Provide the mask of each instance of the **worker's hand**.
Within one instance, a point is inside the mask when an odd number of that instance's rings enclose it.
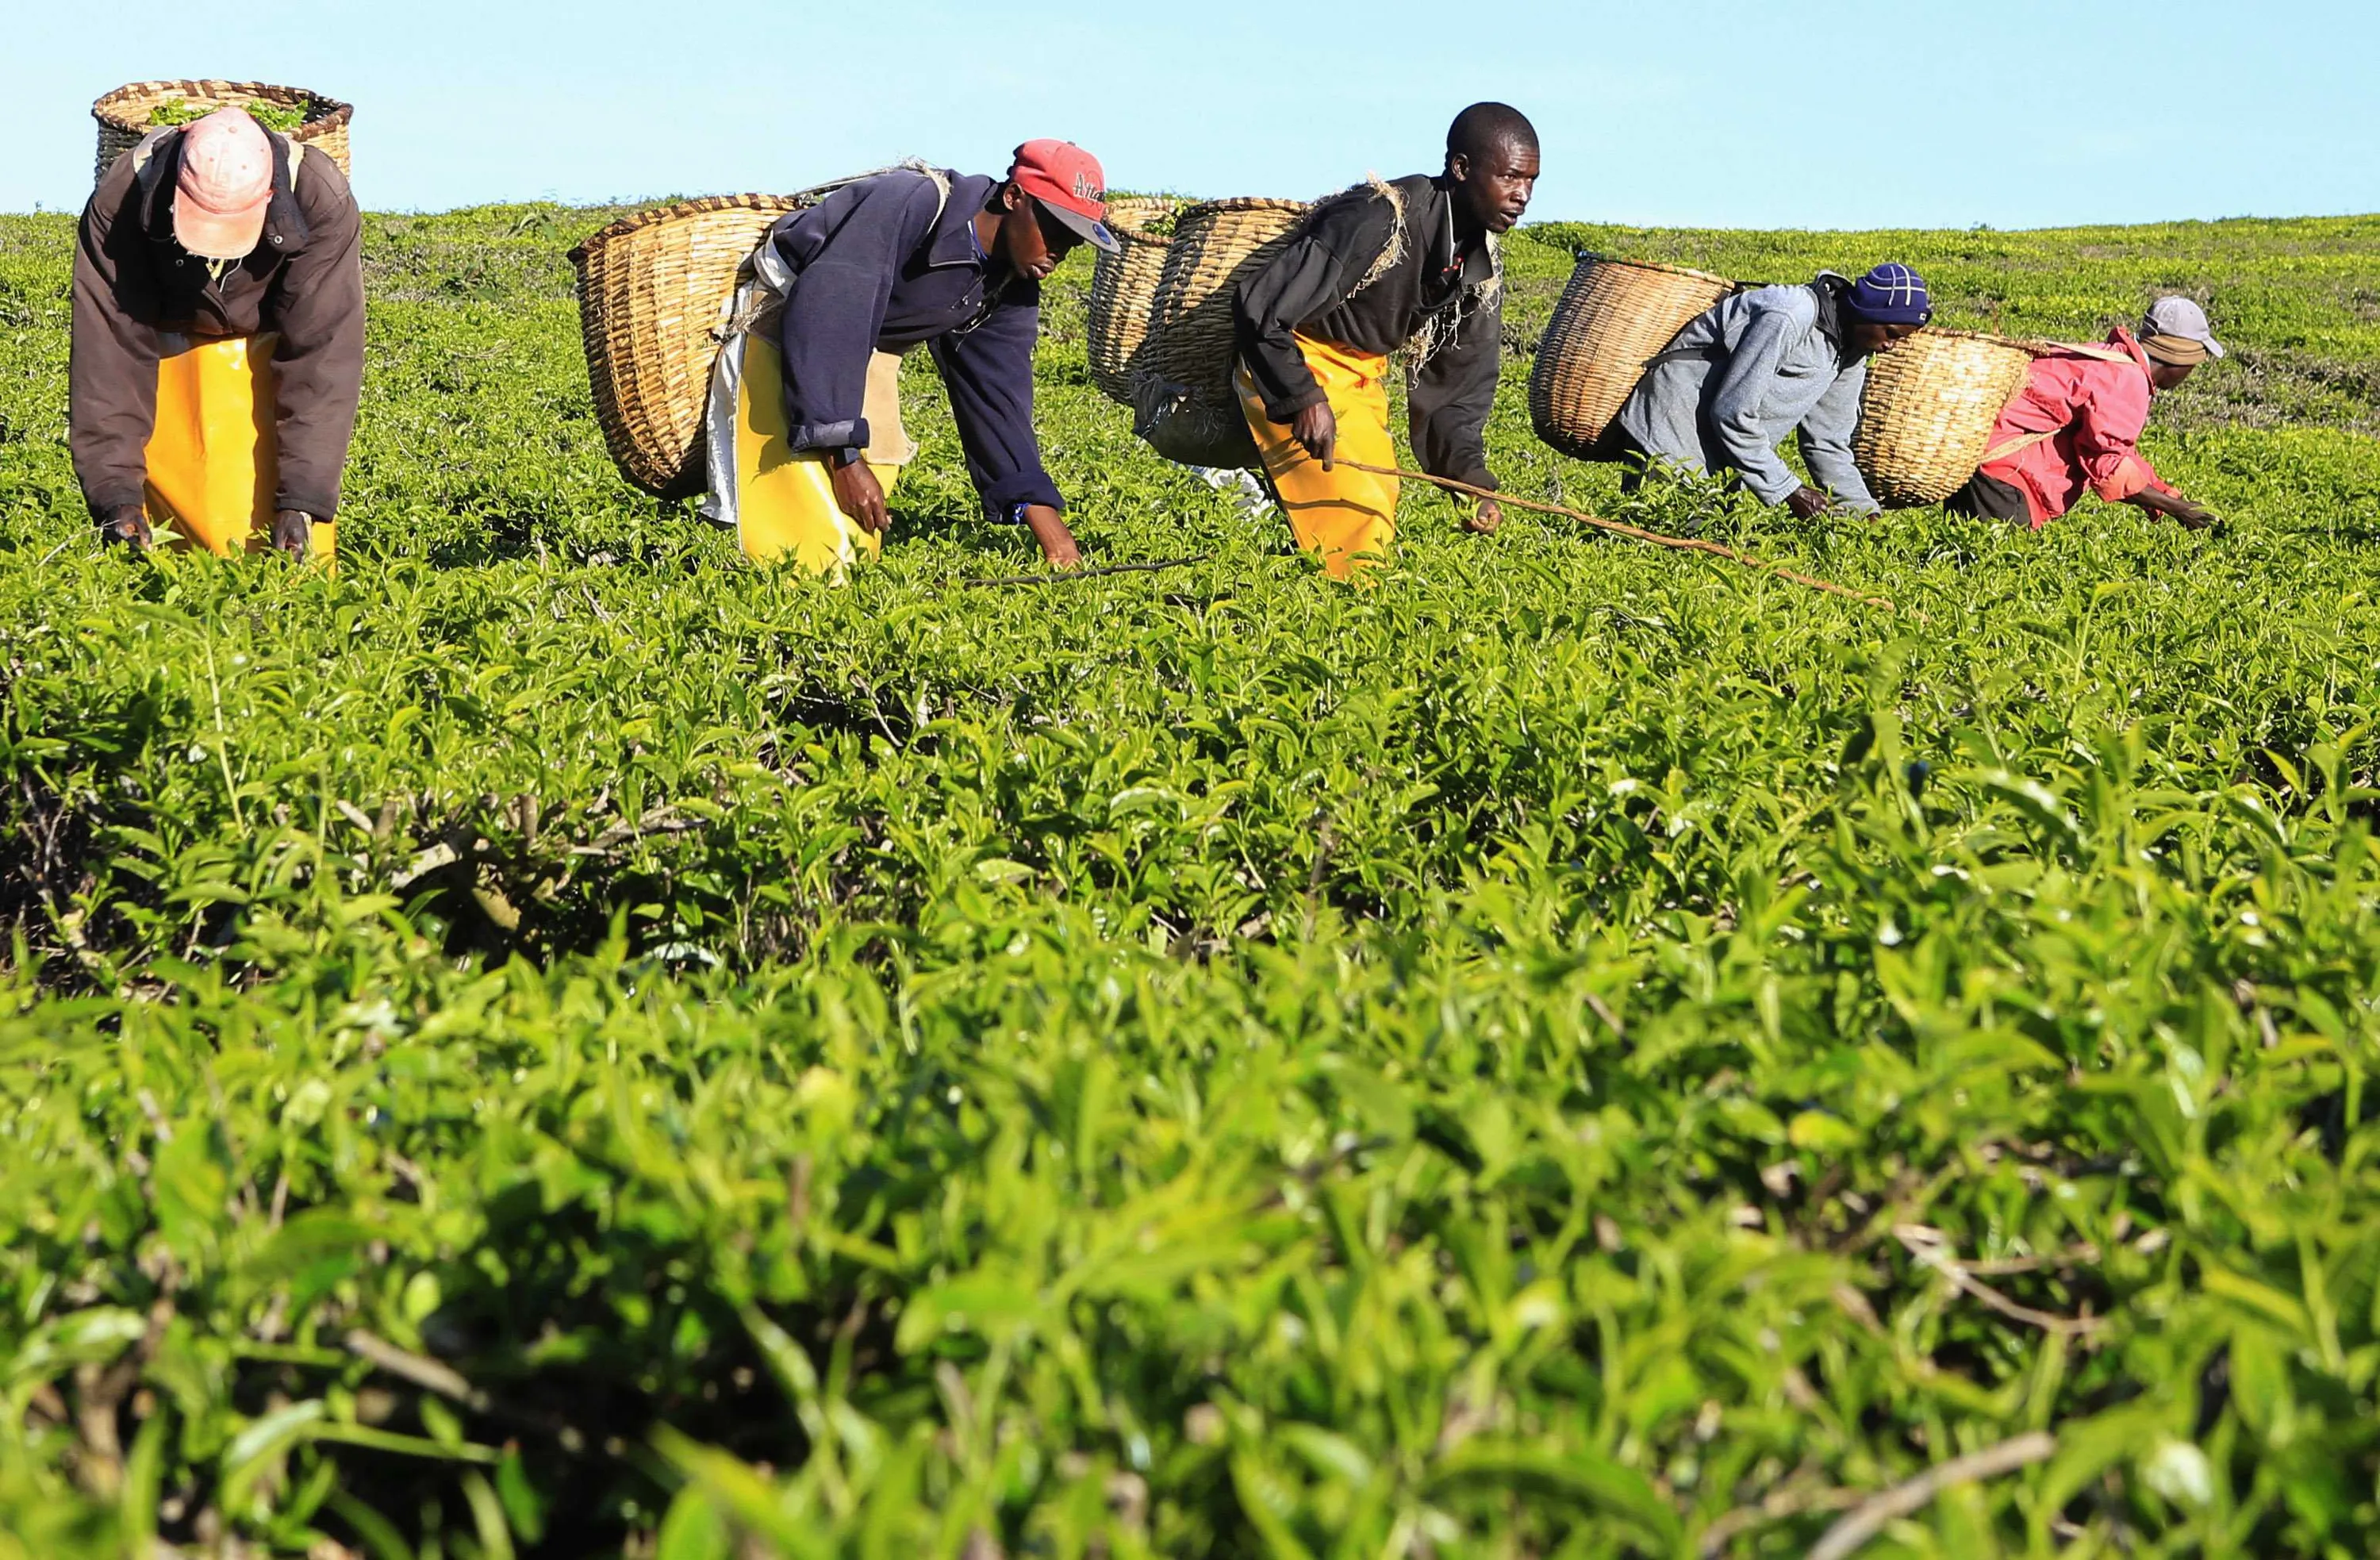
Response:
[[[1293,424],[1293,436],[1311,457],[1328,466],[1335,457],[1336,417],[1327,401],[1301,409],[1296,415]]]
[[[829,460],[831,484],[838,507],[866,532],[880,536],[889,526],[889,516],[882,486],[865,458],[844,465]]]
[[[1077,543],[1059,511],[1050,506],[1031,505],[1022,509],[1023,519],[1041,548],[1047,562],[1054,568],[1067,571],[1080,567],[1081,559]]]
[[[300,511],[284,509],[276,511],[272,523],[271,542],[273,549],[298,562],[304,562],[310,555],[312,516]]]
[[[142,506],[121,506],[101,519],[99,527],[103,545],[121,544],[137,553],[144,551],[152,544],[153,534]]]
[[[2201,530],[2219,523],[2216,515],[2177,494],[2155,487],[2149,487],[2134,495],[2129,502],[2149,513],[2166,516],[2190,530]]]
[[[1796,518],[1810,519],[1827,512],[1832,506],[1833,501],[1829,494],[1805,484],[1800,487],[1785,500],[1785,506]]]
[[[1465,512],[1463,518],[1463,529],[1470,533],[1484,536],[1494,535],[1503,522],[1503,516],[1500,504],[1492,499],[1481,499]]]

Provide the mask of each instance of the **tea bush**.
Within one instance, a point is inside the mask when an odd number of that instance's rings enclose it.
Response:
[[[257,98],[239,105],[265,129],[287,134],[303,127],[309,109],[306,104],[279,103]],[[171,97],[152,106],[146,123],[152,128],[176,127],[196,122],[214,111],[180,97]]]
[[[1519,241],[1494,455],[1510,490],[1713,536],[1892,599],[1885,611],[1517,514],[1487,541],[1409,495],[1397,566],[1375,591],[1334,589],[1202,481],[1146,454],[1084,372],[1079,260],[1054,283],[1039,386],[1050,453],[1093,562],[1197,556],[1182,569],[1030,587],[1024,535],[979,519],[929,375],[910,382],[925,450],[883,562],[842,588],[735,567],[727,539],[618,483],[590,417],[563,250],[610,213],[524,207],[367,221],[373,356],[334,580],[260,561],[99,555],[63,449],[67,220],[0,218],[0,641],[6,673],[0,1179],[0,1554],[1803,1554],[1849,1506],[1932,1466],[2042,1431],[2055,1449],[1888,1525],[1896,1554],[2366,1554],[2380,1532],[2380,1138],[2365,1099],[2380,991],[2373,725],[2380,614],[2370,219],[2036,234],[1714,235],[1546,227]],[[1578,246],[1779,277],[1902,257],[1936,276],[1955,323],[2073,335],[2192,289],[2238,351],[2162,406],[2148,453],[2231,523],[2203,536],[2097,506],[2036,536],[1927,512],[1803,523],[1695,490],[1639,497],[1529,440],[1524,360]]]

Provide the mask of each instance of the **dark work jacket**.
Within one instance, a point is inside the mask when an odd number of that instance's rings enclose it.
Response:
[[[214,280],[207,262],[186,253],[173,237],[172,220],[182,140],[178,131],[153,137],[147,166],[135,176],[136,149],[119,156],[97,187],[81,218],[73,279],[69,420],[69,449],[87,501],[98,516],[143,502],[146,446],[154,425],[157,366],[167,333],[202,341],[276,331],[278,507],[334,518],[359,396],[364,347],[364,308],[359,257],[359,213],[346,181],[327,153],[307,150],[293,192],[288,158],[292,144],[274,135],[274,191],[258,248]]]
[[[1317,206],[1281,253],[1239,288],[1235,302],[1237,347],[1271,420],[1283,424],[1325,397],[1295,346],[1293,332],[1383,356],[1396,350],[1441,311],[1456,311],[1439,325],[1440,337],[1408,385],[1409,432],[1413,447],[1425,470],[1486,488],[1497,485],[1486,464],[1484,433],[1497,387],[1501,341],[1500,290],[1491,286],[1496,262],[1484,238],[1458,247],[1446,180],[1417,175],[1393,182],[1403,201],[1405,237],[1402,258],[1370,286],[1358,287],[1390,243],[1396,216],[1388,199],[1358,189]]]
[[[1042,464],[1033,423],[1033,354],[1038,333],[1039,285],[994,265],[982,252],[971,225],[1001,183],[984,176],[951,176],[951,191],[938,219],[936,185],[920,172],[895,170],[846,186],[812,207],[778,220],[768,239],[795,278],[783,311],[781,332],[789,442],[793,451],[861,449],[871,441],[863,404],[870,355],[927,344],[947,389],[971,476],[989,514],[1005,519],[1023,503],[1062,507],[1062,501]]]

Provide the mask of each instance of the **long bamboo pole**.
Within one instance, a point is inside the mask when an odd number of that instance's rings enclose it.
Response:
[[[1330,463],[1374,474],[1429,484],[1504,506],[1556,515],[1596,528],[1667,548],[1706,553],[1777,575],[1794,583],[1890,611],[1899,611],[1890,598],[1860,591],[1773,564],[1740,550],[1699,539],[1672,537],[1560,506],[1518,497],[1452,480],[1393,467],[1381,467],[1341,457]]]

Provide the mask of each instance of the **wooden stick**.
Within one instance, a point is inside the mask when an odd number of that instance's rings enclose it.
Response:
[[[491,1400],[451,1367],[440,1360],[406,1351],[362,1329],[351,1330],[344,1339],[349,1350],[379,1369],[480,1412],[491,1408]]]
[[[1863,1504],[1859,1493],[1804,1483],[1774,1490],[1756,1504],[1733,1510],[1715,1520],[1703,1533],[1696,1546],[1701,1560],[1718,1560],[1729,1543],[1744,1532],[1764,1524],[1810,1513],[1843,1511]]]
[[[1807,1560],[1846,1560],[1891,1521],[1924,1509],[1944,1488],[1960,1483],[1986,1480],[2048,1458],[2057,1449],[2056,1437],[2047,1432],[2033,1432],[1980,1452],[1950,1460],[1873,1497],[1832,1525],[1808,1554]]]
[[[349,1351],[379,1370],[489,1417],[554,1435],[565,1452],[575,1455],[586,1448],[589,1437],[557,1412],[532,1409],[496,1400],[443,1361],[403,1349],[363,1329],[347,1332],[344,1340]]]
[[[2087,1336],[2105,1323],[2103,1319],[2091,1317],[2069,1318],[2022,1305],[1973,1277],[1946,1245],[1931,1241],[1918,1232],[1919,1226],[1896,1227],[1895,1236],[1919,1263],[1939,1274],[1949,1284],[2006,1316],[2055,1334]]]
[[[1790,581],[1890,611],[1899,610],[1888,598],[1865,593],[1778,566],[1740,550],[1699,539],[1672,537],[1552,504],[1521,498],[1456,481],[1402,469],[1370,465],[1341,457],[1329,463],[1373,474],[1431,484],[1451,491],[1515,507],[1560,516],[1602,530],[1667,548],[1702,552],[1773,573]]]
[[[967,579],[964,583],[967,588],[1051,584],[1105,576],[1160,571],[1186,567],[1208,561],[1211,554],[1161,560],[1121,564],[1062,571],[1051,571],[1027,575]]]

